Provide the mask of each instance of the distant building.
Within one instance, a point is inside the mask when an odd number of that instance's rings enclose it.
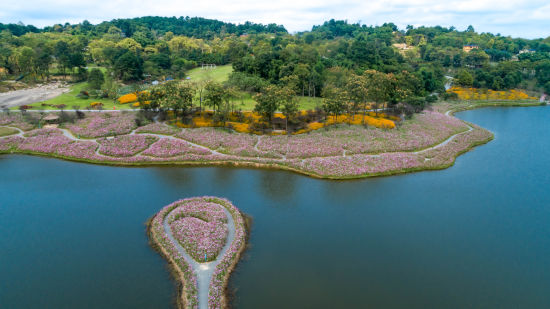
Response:
[[[478,49],[480,47],[476,45],[464,45],[463,47],[463,51],[467,53],[468,53],[474,49]]]
[[[537,51],[533,49],[522,49],[524,50],[520,50],[519,53],[519,54],[530,53],[534,53]]]
[[[392,45],[392,46],[400,50],[407,50],[411,48],[405,43],[395,43],[393,44]]]

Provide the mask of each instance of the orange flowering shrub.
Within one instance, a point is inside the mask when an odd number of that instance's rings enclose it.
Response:
[[[95,108],[96,107],[103,106],[103,103],[99,102],[93,102],[89,104],[91,105],[90,106]]]
[[[291,134],[300,134],[309,132],[320,129],[324,127],[340,123],[347,123],[357,125],[367,125],[385,129],[391,129],[395,128],[395,124],[394,120],[400,120],[400,117],[391,116],[381,113],[368,113],[365,115],[356,115],[352,117],[345,115],[341,115],[336,118],[332,116],[328,117],[324,122],[315,121],[308,123],[306,127]],[[233,113],[229,115],[229,120],[225,123],[231,126],[236,132],[242,133],[263,134],[253,129],[254,125],[264,122],[260,114],[252,112],[243,112],[241,113]],[[179,121],[174,122],[176,126],[185,128],[198,127],[218,127],[224,125],[221,123],[217,123],[213,121],[214,112],[210,111],[206,111],[197,116],[193,117],[190,124],[185,124]],[[278,135],[288,133],[284,130],[273,130],[270,135]],[[281,113],[275,113],[273,117],[283,119],[287,118]],[[308,111],[300,111],[299,114],[303,115],[307,115]],[[169,117],[171,115],[169,111]]]
[[[118,98],[119,103],[122,104],[130,103],[138,101],[137,100],[137,95],[134,93],[131,93],[124,95]]]
[[[391,129],[395,128],[395,122],[388,119],[375,117],[373,112],[371,117],[370,113],[364,116],[362,115],[347,116],[349,115],[339,115],[336,119],[332,116],[327,118],[326,125],[330,125],[340,123],[347,123],[357,125],[365,124],[379,128]],[[383,114],[379,113],[378,116],[382,117]],[[394,118],[400,118],[392,116]]]
[[[249,124],[245,123],[235,122],[229,122],[227,123],[231,124],[234,130],[240,133],[251,133],[250,131]]]
[[[132,103],[138,101],[138,98],[136,93],[129,93],[127,94],[122,96],[118,98],[119,103],[122,104]],[[147,91],[141,91],[140,94],[147,93]]]
[[[452,92],[457,94],[459,99],[464,100],[517,100],[538,99],[530,96],[528,94],[520,90],[513,89],[504,91],[498,91],[489,89],[466,88],[462,87],[454,86],[446,92]]]
[[[324,124],[322,123],[317,122],[313,122],[308,124],[308,128],[311,130],[316,130],[324,127]]]

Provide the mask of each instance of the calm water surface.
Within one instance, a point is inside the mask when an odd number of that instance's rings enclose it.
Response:
[[[495,132],[495,140],[460,157],[452,168],[440,171],[344,182],[317,180],[286,172],[224,168],[122,168],[81,164],[45,158],[15,155],[0,156],[0,308],[172,308],[175,290],[164,262],[148,245],[144,222],[163,206],[177,199],[202,195],[225,196],[254,219],[250,248],[232,279],[235,308],[550,308],[550,107],[529,108],[490,108],[460,113],[459,117]]]

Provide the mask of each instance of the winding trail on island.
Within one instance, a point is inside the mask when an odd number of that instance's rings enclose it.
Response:
[[[198,309],[208,309],[209,286],[217,265],[221,262],[221,260],[227,252],[231,244],[235,238],[235,223],[232,215],[226,208],[218,204],[219,207],[223,209],[227,219],[228,233],[226,243],[214,261],[204,263],[200,263],[193,259],[174,237],[168,221],[169,213],[165,216],[163,223],[163,228],[170,241],[174,244],[179,254],[181,254],[189,265],[191,265],[197,276],[198,294]]]

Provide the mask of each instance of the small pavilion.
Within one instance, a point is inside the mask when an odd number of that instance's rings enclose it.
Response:
[[[43,118],[41,119],[47,124],[57,124],[59,120],[59,116],[53,113],[50,113]]]

